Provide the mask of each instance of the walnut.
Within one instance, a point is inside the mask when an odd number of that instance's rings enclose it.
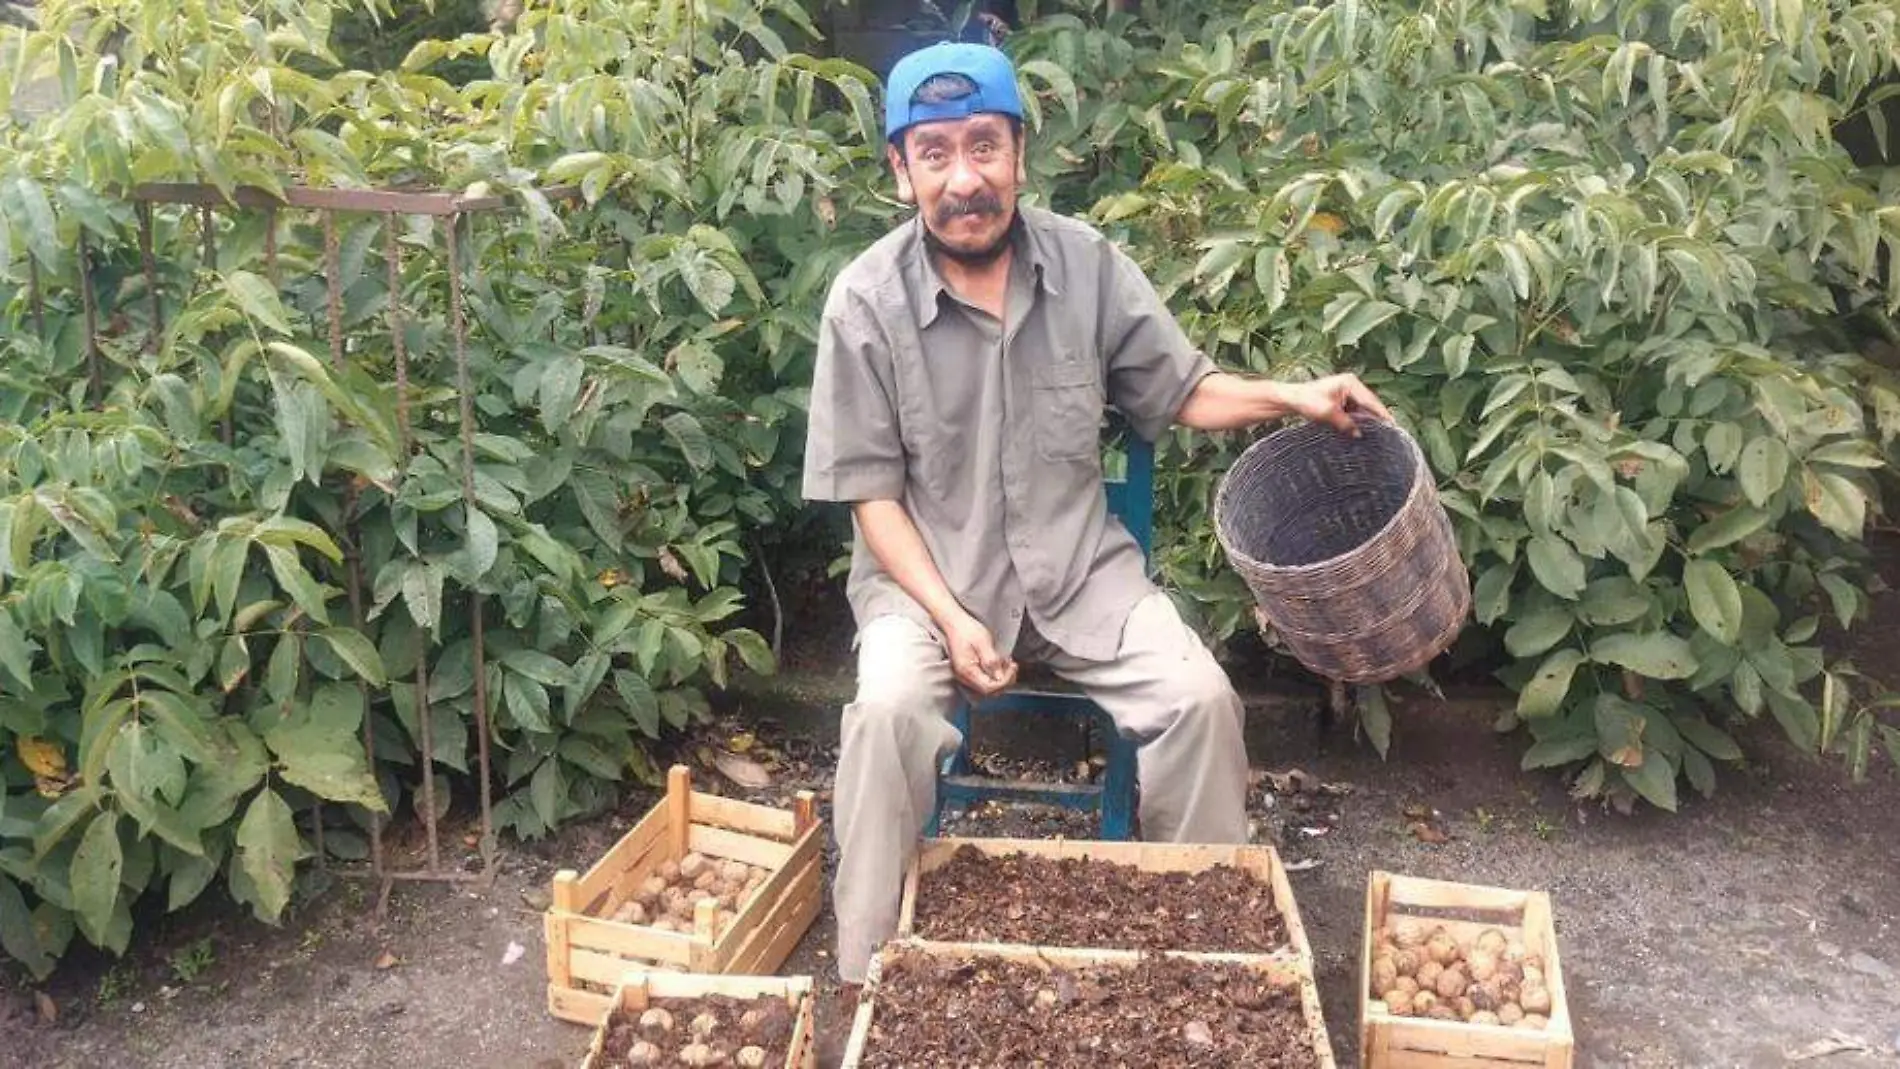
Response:
[[[652,1043],[645,1040],[638,1040],[630,1047],[627,1054],[627,1065],[634,1067],[657,1066],[661,1064],[662,1054],[659,1048]]]
[[[756,1046],[745,1046],[738,1051],[736,1057],[736,1065],[741,1069],[764,1069],[767,1062],[767,1053],[763,1048]]]
[[[1469,978],[1461,965],[1453,965],[1440,971],[1433,986],[1441,998],[1451,999],[1464,995],[1470,984]]]
[[[1400,949],[1414,949],[1423,945],[1427,937],[1421,925],[1414,921],[1407,920],[1399,923],[1393,933],[1393,940]]]
[[[1382,957],[1374,961],[1371,972],[1372,989],[1375,993],[1391,989],[1398,977],[1396,965],[1391,957]]]
[[[1551,1010],[1552,1000],[1547,989],[1540,986],[1534,987],[1526,985],[1521,993],[1520,1003],[1527,1014],[1546,1014]]]
[[[662,1036],[671,1032],[675,1026],[672,1014],[663,1008],[653,1007],[645,1011],[641,1016],[638,1023],[640,1031],[649,1037]]]
[[[709,1013],[701,1013],[692,1020],[690,1030],[695,1038],[703,1040],[707,1039],[718,1029],[719,1021],[715,1016]]]
[[[1493,928],[1482,931],[1475,942],[1475,949],[1486,952],[1495,958],[1503,955],[1509,945],[1509,940],[1500,930]]]

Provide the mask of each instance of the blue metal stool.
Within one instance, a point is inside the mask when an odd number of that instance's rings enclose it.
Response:
[[[924,834],[936,837],[945,805],[967,806],[990,799],[1029,802],[1100,813],[1100,838],[1110,841],[1134,838],[1137,746],[1118,732],[1110,716],[1096,703],[1081,693],[1022,689],[1002,694],[974,705],[960,697],[952,721],[964,739],[956,752],[944,760],[939,772],[936,806]],[[1087,722],[1092,717],[1107,741],[1107,764],[1098,784],[1028,783],[975,775],[969,752],[973,714],[1000,712],[1044,714]],[[1152,559],[1153,523],[1153,445],[1132,432],[1125,433],[1126,465],[1124,477],[1104,479],[1107,506],[1134,538],[1146,558]]]

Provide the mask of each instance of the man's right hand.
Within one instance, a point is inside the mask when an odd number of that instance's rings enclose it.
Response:
[[[949,621],[943,628],[953,670],[958,680],[978,698],[987,698],[1002,692],[1015,683],[1018,668],[1013,659],[997,651],[991,632],[976,618],[965,613]]]

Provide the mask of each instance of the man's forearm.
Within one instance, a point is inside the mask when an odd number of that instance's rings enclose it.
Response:
[[[1282,384],[1262,379],[1247,379],[1225,372],[1215,372],[1202,378],[1177,413],[1176,422],[1193,429],[1209,431],[1241,429],[1283,417],[1293,411],[1283,398]]]
[[[888,574],[942,626],[965,610],[945,582],[915,524],[901,504],[893,500],[872,500],[854,504],[854,514],[867,546],[884,570]]]

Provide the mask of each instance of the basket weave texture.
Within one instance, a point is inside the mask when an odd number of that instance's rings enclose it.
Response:
[[[1230,562],[1248,583],[1262,614],[1298,661],[1321,676],[1352,683],[1383,682],[1417,670],[1451,645],[1470,609],[1470,583],[1421,449],[1405,430],[1386,422],[1361,416],[1357,439],[1317,422],[1291,426],[1253,443],[1223,477],[1216,496],[1216,534]]]

